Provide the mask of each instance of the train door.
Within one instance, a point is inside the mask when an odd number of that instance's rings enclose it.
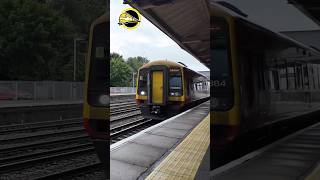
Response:
[[[152,103],[157,104],[163,104],[163,89],[164,75],[163,71],[153,71],[152,74]]]

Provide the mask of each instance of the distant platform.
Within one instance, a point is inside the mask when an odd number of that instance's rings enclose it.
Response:
[[[0,100],[0,108],[9,108],[28,107],[47,106],[67,105],[82,104],[83,102],[83,100]],[[136,95],[133,93],[116,93],[110,95],[111,97],[111,101],[115,100],[114,101],[128,98],[125,96],[130,96],[134,97]]]
[[[23,100],[3,100],[5,101],[0,101],[0,108],[9,108],[26,107],[44,106],[53,106],[60,105],[77,104],[81,104],[84,102],[81,100],[64,100],[66,101],[60,100]]]
[[[320,123],[314,125],[299,131],[282,139],[275,142],[270,145],[244,156],[210,172],[210,180],[235,180],[233,179],[242,180],[320,180]]]

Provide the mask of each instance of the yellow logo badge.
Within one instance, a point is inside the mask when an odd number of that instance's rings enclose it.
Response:
[[[120,14],[119,19],[119,25],[128,29],[134,29],[138,27],[141,21],[141,16],[137,10],[132,8],[127,8],[129,9],[126,9]]]

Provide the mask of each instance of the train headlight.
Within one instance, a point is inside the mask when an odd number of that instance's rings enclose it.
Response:
[[[141,95],[145,95],[145,91],[141,91],[140,93]]]
[[[101,95],[99,98],[99,102],[104,105],[109,105],[109,100],[110,102],[109,95]]]
[[[175,92],[175,96],[179,96],[181,94],[179,92]]]
[[[173,92],[171,92],[170,95],[173,96],[176,94]]]

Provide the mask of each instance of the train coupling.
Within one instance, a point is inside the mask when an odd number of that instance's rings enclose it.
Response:
[[[152,114],[156,114],[156,115],[160,114],[161,110],[160,112],[160,106],[152,106],[151,113]]]

